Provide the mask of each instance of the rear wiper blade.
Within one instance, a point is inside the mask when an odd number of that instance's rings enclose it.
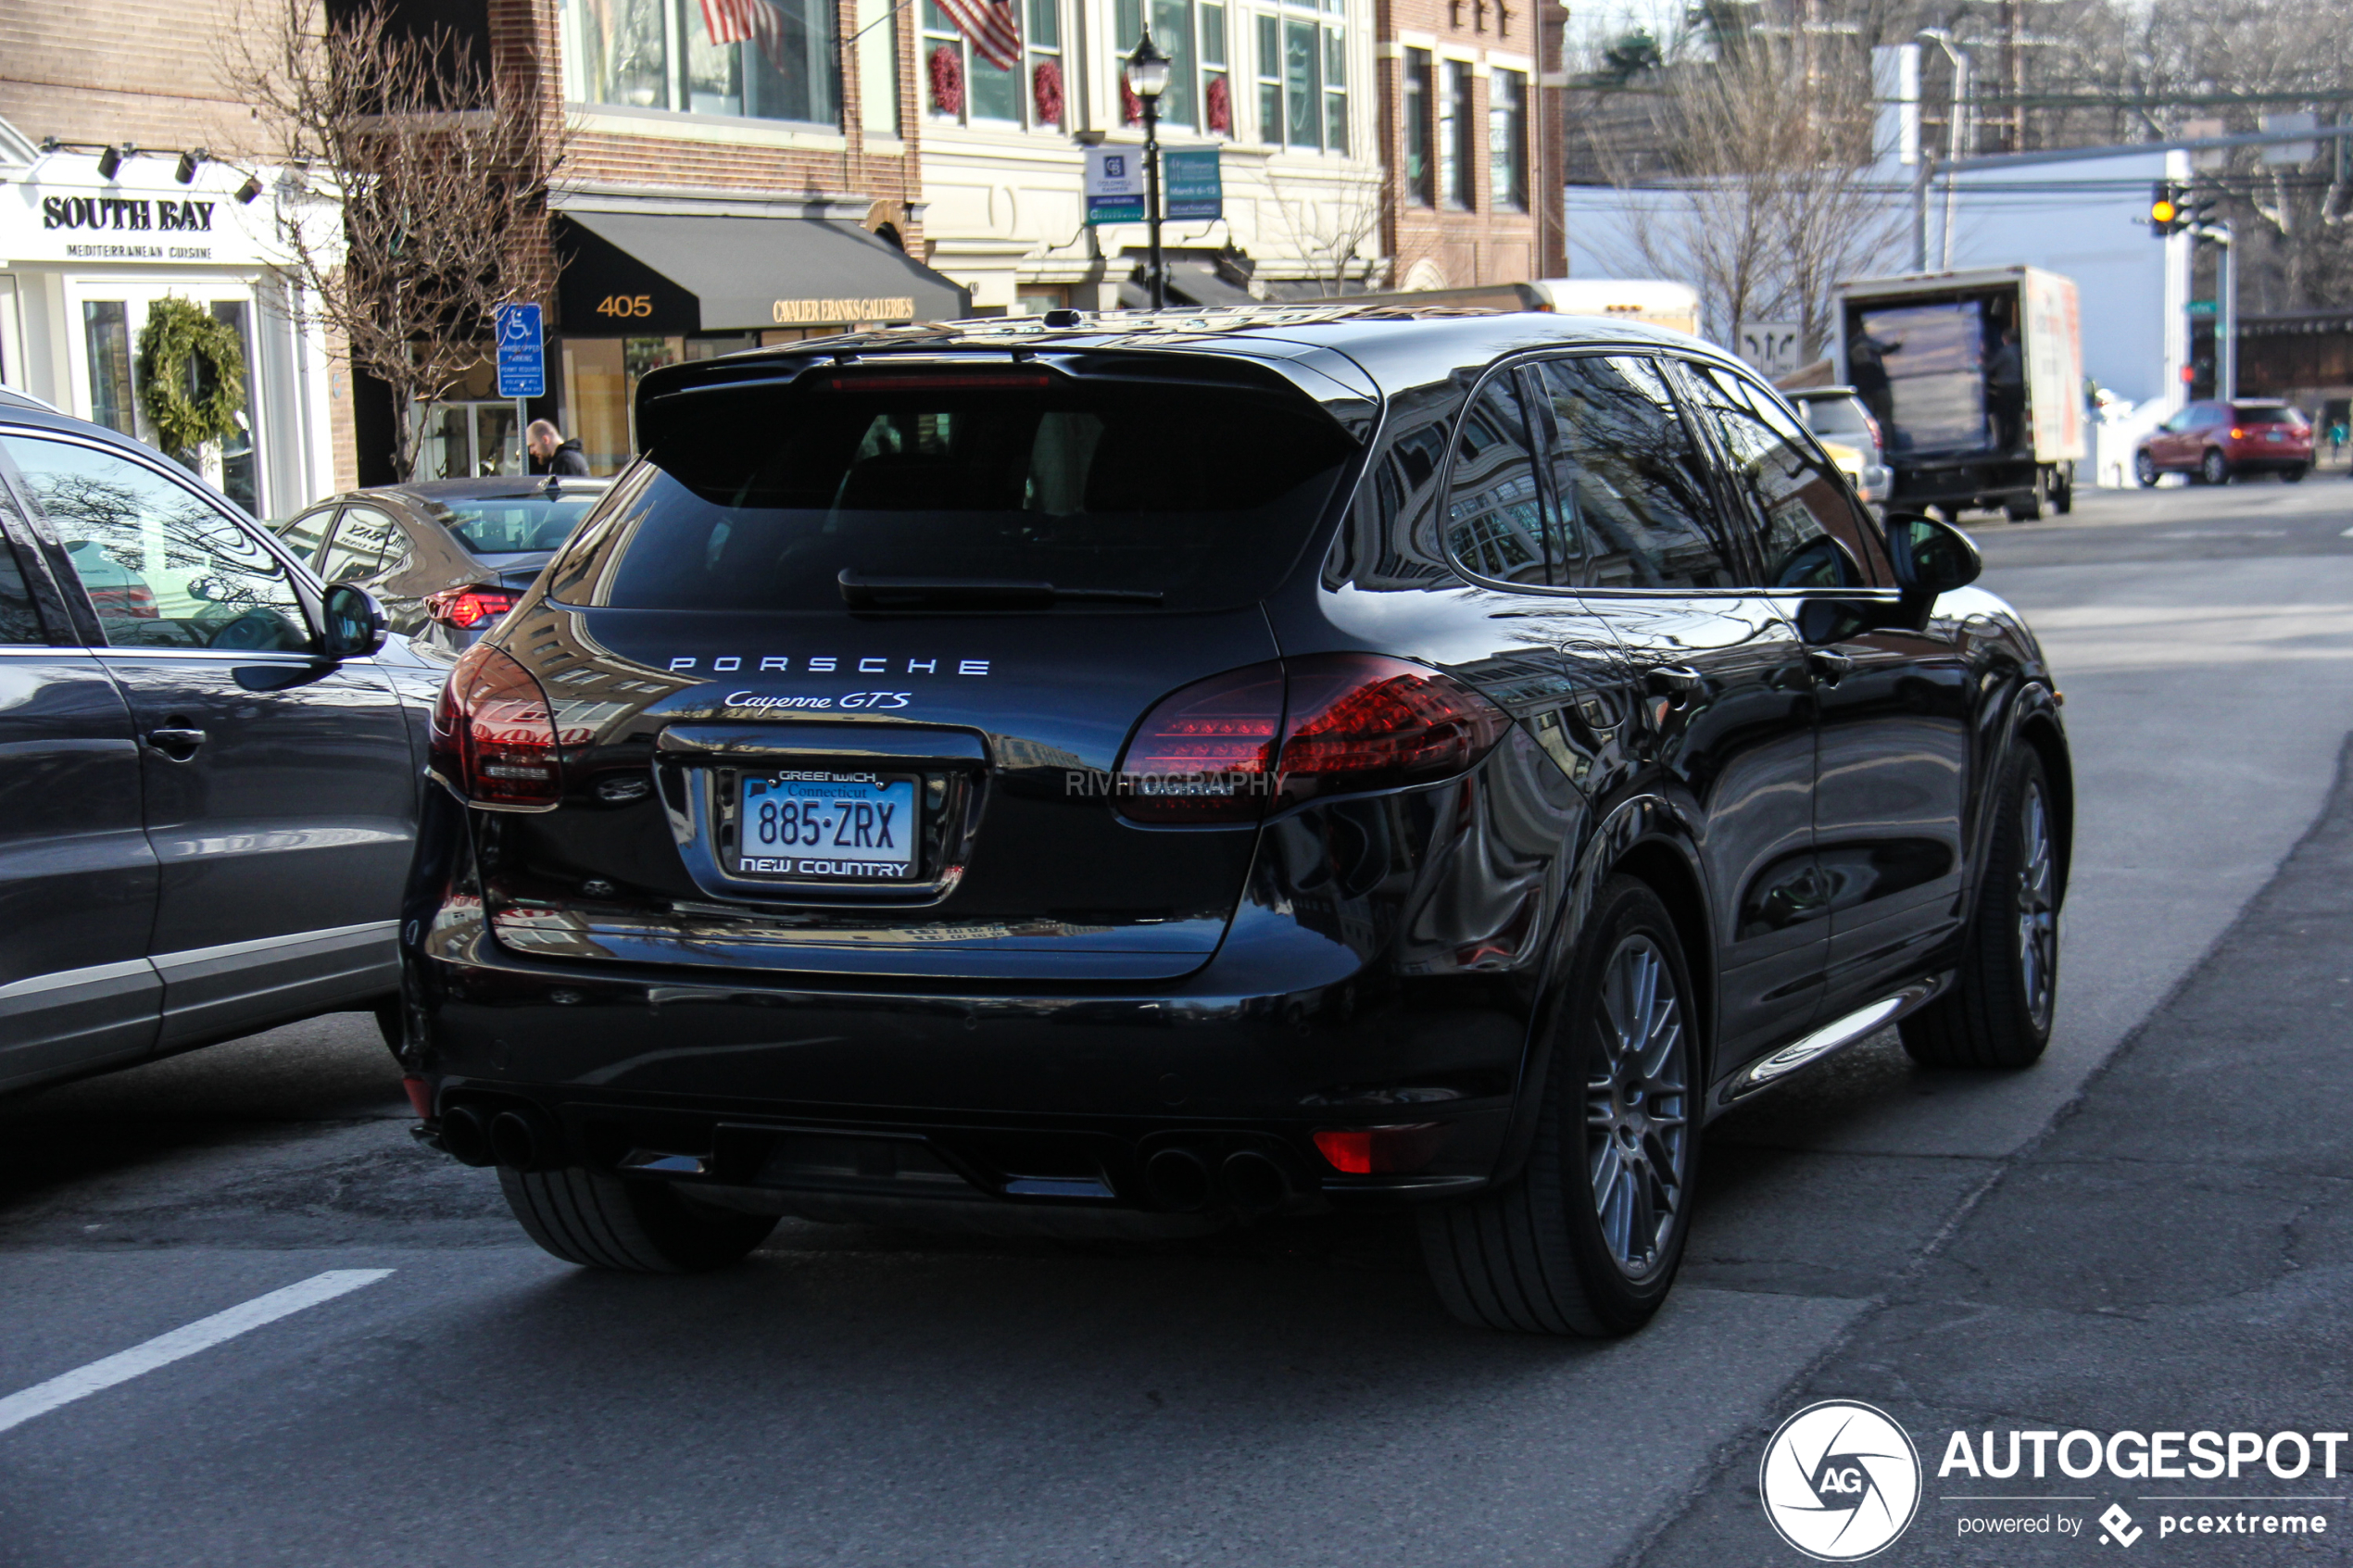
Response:
[[[1159,590],[1111,588],[1065,588],[1048,582],[996,579],[869,576],[843,569],[837,578],[841,598],[853,608],[1044,608],[1065,602],[1105,602],[1157,605],[1164,596]]]

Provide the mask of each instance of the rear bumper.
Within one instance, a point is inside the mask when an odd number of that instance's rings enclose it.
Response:
[[[842,989],[686,973],[620,975],[514,955],[480,937],[409,955],[415,1018],[407,1061],[434,1088],[435,1111],[522,1110],[559,1138],[561,1163],[702,1185],[740,1205],[763,1192],[786,1211],[847,1218],[898,1203],[986,1228],[1003,1209],[1180,1210],[1145,1173],[1162,1148],[1183,1148],[1213,1172],[1246,1149],[1282,1170],[1288,1208],[1407,1203],[1459,1196],[1487,1185],[1504,1148],[1528,1021],[1516,989],[1465,977],[1416,989],[1357,966],[1335,974],[1331,952],[1228,951],[1184,983],[1013,995],[1000,987]],[[1323,1160],[1311,1136],[1319,1128],[1431,1123],[1443,1128],[1429,1161],[1408,1173],[1346,1174]]]

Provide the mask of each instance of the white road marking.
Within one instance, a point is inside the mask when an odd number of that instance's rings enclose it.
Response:
[[[2348,528],[2341,532],[2341,536],[2346,537],[2353,537],[2353,528]]]
[[[0,1399],[0,1431],[5,1431],[47,1411],[178,1361],[270,1323],[379,1281],[394,1270],[331,1270],[207,1317]]]

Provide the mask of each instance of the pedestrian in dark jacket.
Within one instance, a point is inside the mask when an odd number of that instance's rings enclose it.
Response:
[[[565,439],[554,424],[545,420],[533,420],[526,430],[530,473],[563,476],[589,477],[590,470],[582,444],[577,438]]]

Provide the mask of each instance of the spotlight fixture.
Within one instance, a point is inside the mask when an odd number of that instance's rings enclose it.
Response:
[[[237,201],[242,205],[249,205],[258,198],[263,190],[262,182],[257,175],[249,175],[234,194]]]
[[[208,160],[208,152],[202,147],[182,151],[175,170],[175,180],[184,185],[193,184],[199,166]]]
[[[97,169],[102,179],[110,182],[115,180],[126,157],[126,147],[108,144],[100,152],[97,161]]]

